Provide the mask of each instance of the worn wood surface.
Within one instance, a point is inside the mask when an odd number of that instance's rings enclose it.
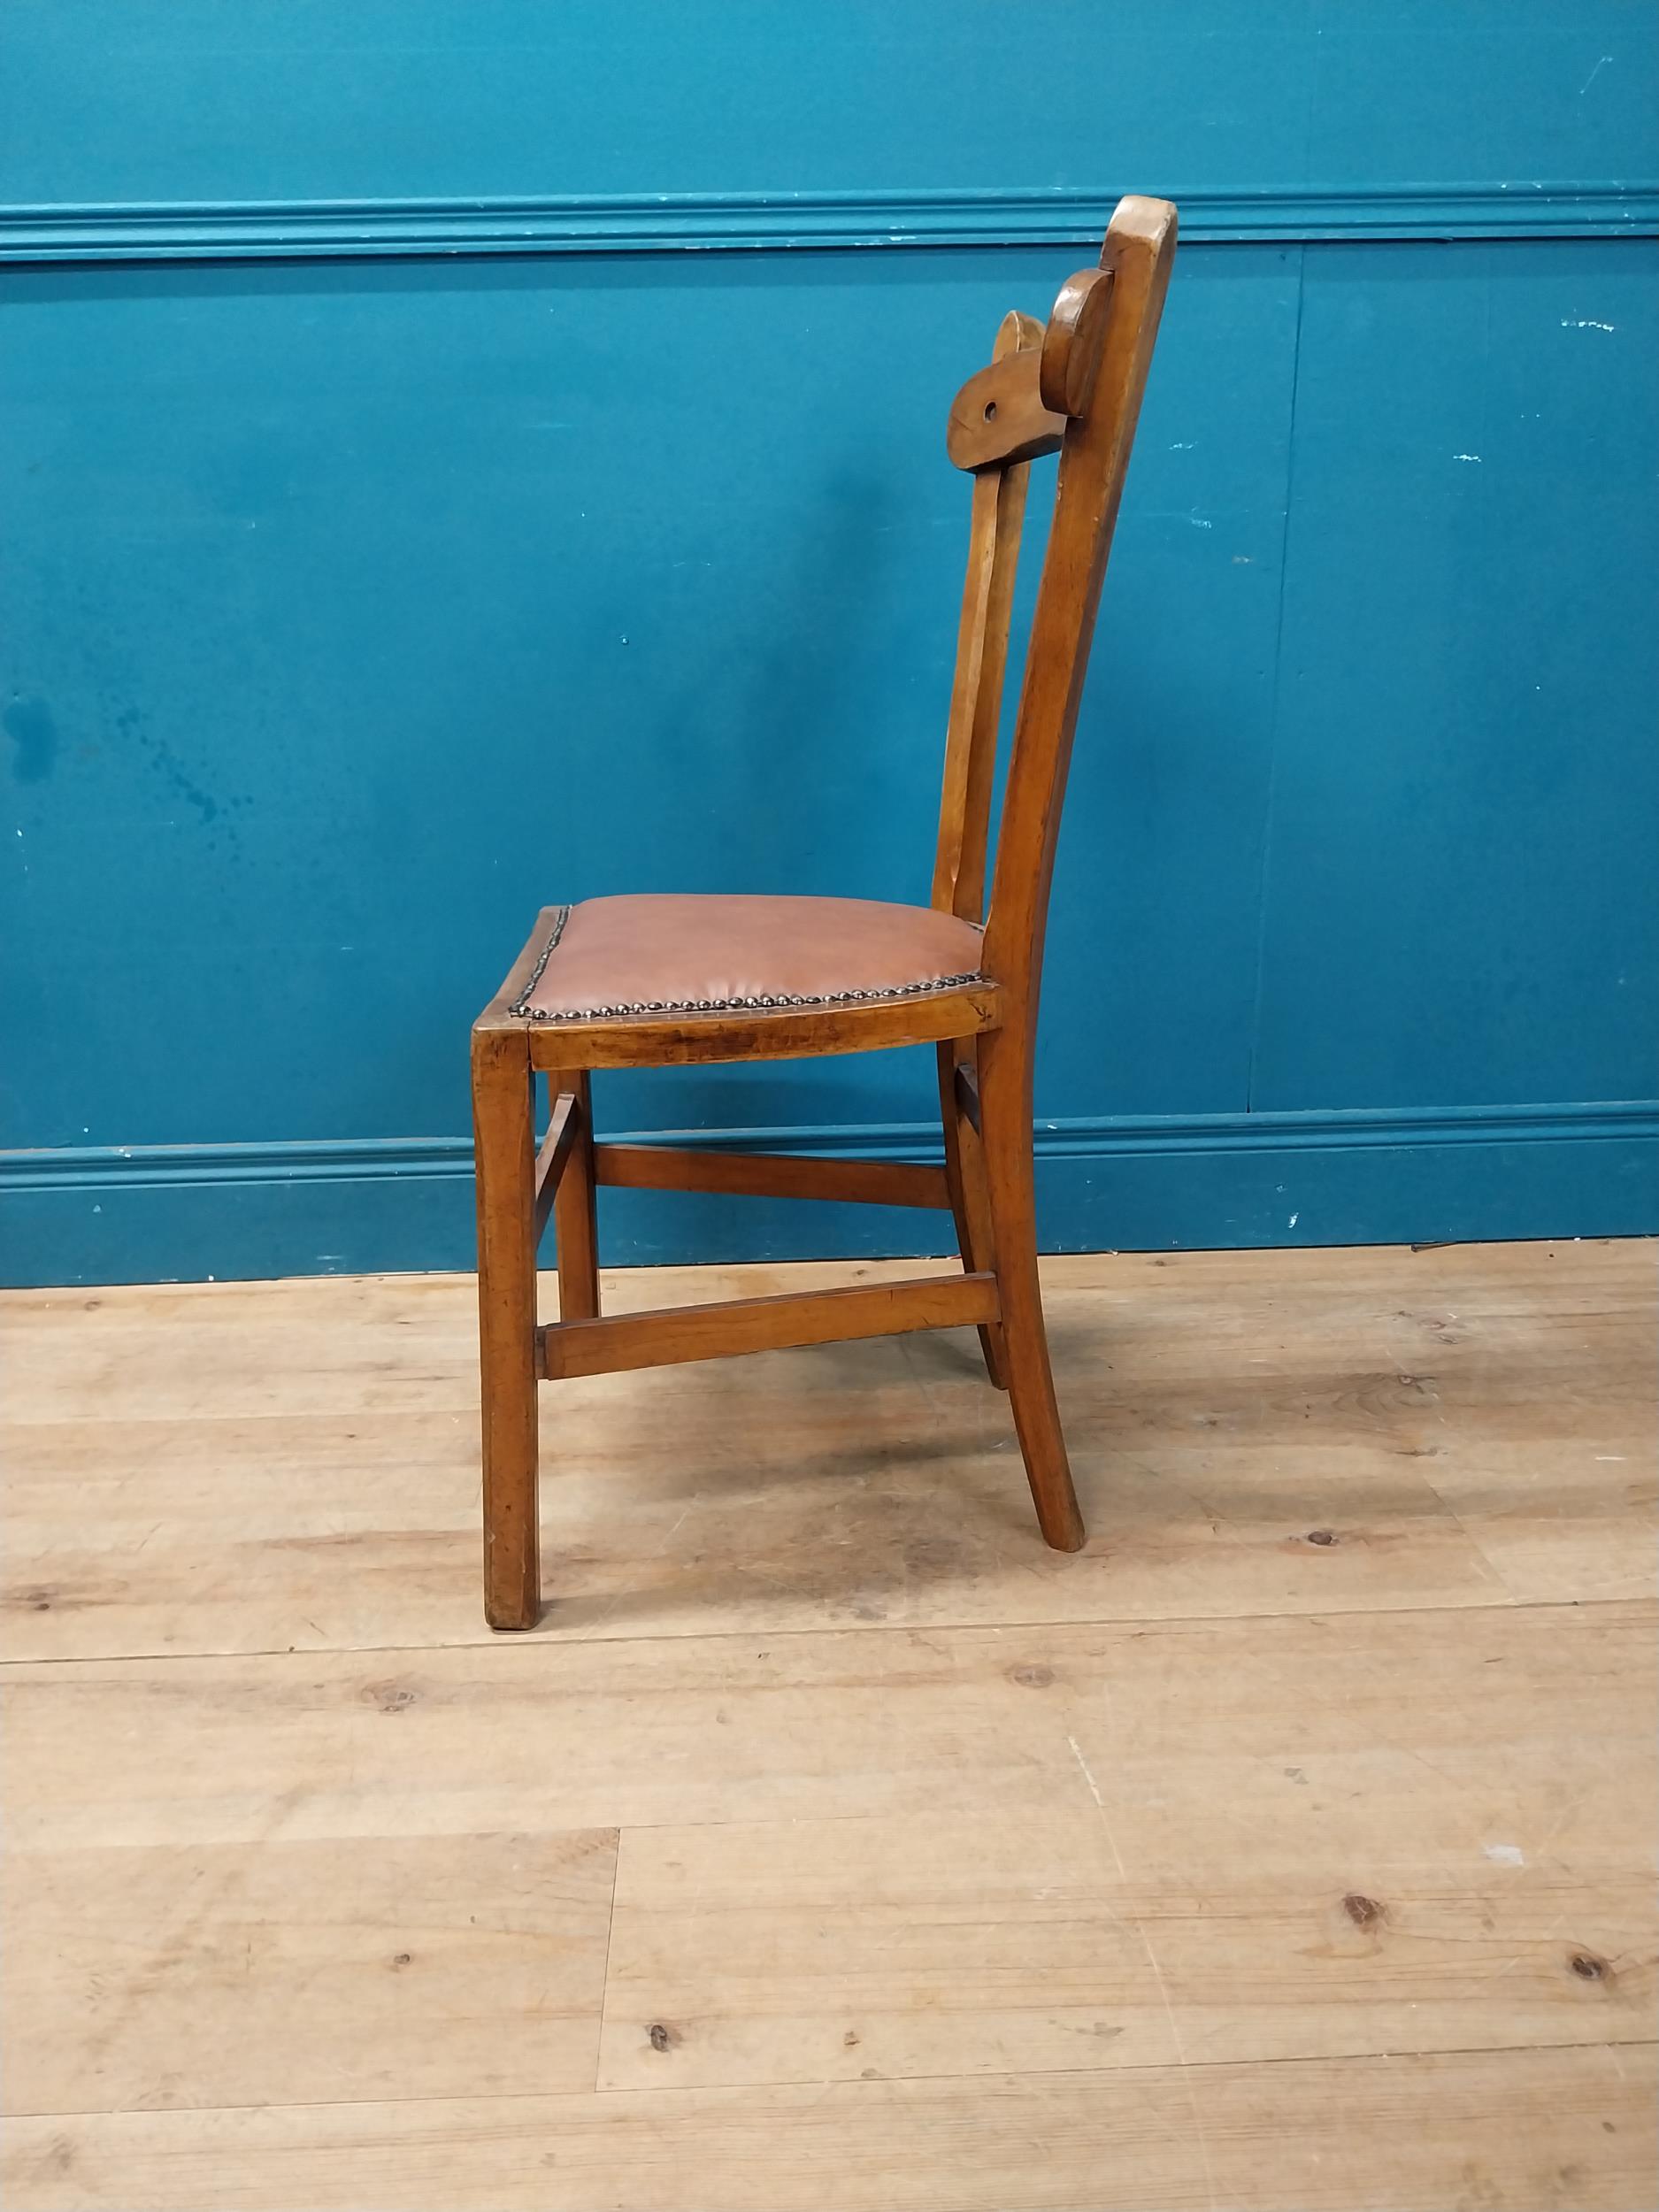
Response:
[[[9,2039],[6,2102],[16,2110],[155,2108],[443,2095],[463,2073],[483,2093],[518,2094],[592,2086],[618,1840],[614,1829],[349,1838],[288,1836],[280,1816],[268,1833],[247,1841],[16,1853],[4,1867],[9,2017],[28,2031]]]
[[[555,1094],[549,1121],[536,1157],[534,1187],[535,1200],[534,1217],[535,1233],[539,1241],[551,1214],[560,1179],[582,1128],[582,1111],[574,1091],[558,1092],[555,1077],[550,1087]]]
[[[1094,1536],[1068,1559],[1031,1528],[1005,1418],[969,1331],[569,1382],[545,1440],[544,1532],[569,1593],[532,1637],[491,1640],[472,1611],[477,1471],[471,1280],[418,1279],[19,1294],[0,1302],[5,1371],[7,2208],[1620,2208],[1654,2201],[1654,1252],[1634,1243],[1109,1258],[1044,1263],[1057,1384]],[[909,1264],[608,1276],[606,1306],[892,1279]]]
[[[1065,417],[1048,410],[1039,390],[1040,353],[1022,349],[997,359],[968,380],[952,401],[947,425],[947,449],[953,465],[968,472],[995,472],[1059,451],[1067,425]]]
[[[989,468],[976,476],[972,503],[969,549],[949,719],[933,903],[976,923],[982,921],[988,835],[1005,667],[1029,471],[1023,463]],[[1045,326],[1034,317],[1013,311],[1004,317],[994,346],[994,365],[1021,350],[1040,355]]]
[[[564,1379],[872,1338],[995,1319],[997,1310],[996,1278],[974,1272],[951,1278],[931,1275],[824,1290],[786,1293],[549,1325],[540,1333],[540,1371],[548,1379]]]
[[[964,1040],[938,1048],[937,1067],[944,1146],[944,1175],[964,1266],[970,1273],[995,1270],[995,1236],[980,1133],[977,1068],[977,1040]],[[1007,1361],[1000,1322],[979,1325],[979,1334],[987,1377],[998,1389],[1008,1389]]]
[[[943,1169],[927,1164],[694,1150],[648,1143],[601,1143],[595,1148],[595,1180],[602,1186],[808,1198],[941,1209],[950,1203]]]
[[[561,1099],[569,1094],[574,1104],[575,1133],[567,1172],[556,1184],[553,1202],[556,1261],[559,1286],[558,1309],[561,1320],[593,1319],[600,1314],[598,1237],[593,1159],[595,1150],[590,1079],[584,1070],[567,1072],[555,1071],[549,1075],[549,1094]]]
[[[538,1417],[534,1348],[536,1317],[536,1248],[541,1220],[537,1198],[533,1080],[522,1033],[479,1025],[472,1037],[472,1094],[479,1260],[478,1284],[485,1608],[489,1624],[498,1629],[524,1627],[537,1616],[540,1587],[538,1549]],[[555,1209],[565,1206],[564,1181],[555,1188]]]
[[[1639,2062],[1614,2049],[1577,2048],[1312,2062],[1294,2066],[1219,2066],[726,2090],[411,2101],[30,2119],[12,2124],[10,2204],[35,2212],[171,2212],[234,2204],[239,2212],[999,2212],[1040,2205],[1048,2212],[1646,2212],[1653,2200],[1653,2089]]]
[[[1064,1560],[1033,1544],[1004,1401],[989,1392],[970,1334],[923,1335],[568,1383],[546,1394],[544,1534],[559,1558],[560,1596],[539,1633],[582,1638],[889,1624],[933,1626],[1455,1607],[1642,1597],[1653,1589],[1654,1405],[1653,1249],[1637,1242],[1085,1257],[1042,1263],[1056,1367],[1079,1482],[1098,1541]],[[442,1645],[483,1640],[470,1581],[477,1561],[476,1309],[472,1278],[410,1278],[42,1293],[2,1300],[5,1486],[0,1491],[0,1649],[19,1659]],[[886,1279],[926,1270],[908,1263],[649,1271],[606,1276],[607,1310]]]

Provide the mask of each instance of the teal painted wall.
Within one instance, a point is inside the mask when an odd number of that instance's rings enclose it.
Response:
[[[1075,1015],[1046,1029],[1038,1082],[1043,1235],[1053,1248],[1619,1233],[1659,1226],[1659,12],[1636,0],[1337,0],[805,7],[503,0],[8,0],[0,32],[0,702],[5,716],[0,1224],[7,1280],[84,1281],[466,1264],[465,1030],[542,902],[621,888],[784,888],[925,897],[965,532],[966,487],[943,459],[944,407],[1010,304],[1043,311],[1125,188],[1177,197],[1185,235],[1102,614],[1059,861],[1048,980]],[[612,1130],[764,1128],[808,1148],[916,1150],[930,1106],[931,1060],[927,1057],[611,1077],[596,1102]],[[930,1217],[615,1193],[603,1210],[611,1259],[906,1249]]]

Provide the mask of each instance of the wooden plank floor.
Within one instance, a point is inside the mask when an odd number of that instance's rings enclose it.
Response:
[[[1098,2212],[1260,2207],[1262,2212],[1647,2211],[1659,2198],[1655,2122],[1655,1249],[1606,1243],[1057,1260],[1046,1267],[1060,1394],[1093,1542],[1069,1559],[1039,1543],[1002,1398],[986,1385],[971,1332],[549,1386],[543,1394],[548,1621],[534,1637],[494,1640],[480,1624],[471,1279],[419,1278],[12,1294],[0,1302],[4,1348],[5,2206],[244,2212]],[[612,1308],[882,1277],[880,1266],[656,1271],[607,1279]]]

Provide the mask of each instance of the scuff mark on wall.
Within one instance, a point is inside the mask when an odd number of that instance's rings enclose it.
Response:
[[[12,764],[13,775],[19,783],[43,782],[51,775],[59,741],[53,715],[44,701],[35,698],[17,697],[8,705],[0,719],[17,749]]]

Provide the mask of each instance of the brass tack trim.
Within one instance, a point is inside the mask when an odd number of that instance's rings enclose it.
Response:
[[[511,1005],[509,1011],[515,1018],[524,1018],[529,1014],[528,1001],[540,981],[550,957],[561,939],[572,910],[568,904],[556,908],[552,926],[518,997]]]
[[[544,1024],[568,1024],[591,1020],[669,1015],[780,1010],[879,1002],[925,995],[983,983],[987,979],[979,971],[929,978],[892,987],[816,995],[770,995],[720,999],[628,1002],[558,1010],[534,1007],[530,1002],[562,937],[572,910],[567,906],[557,910],[555,922],[521,992],[509,1010],[512,1017]]]

